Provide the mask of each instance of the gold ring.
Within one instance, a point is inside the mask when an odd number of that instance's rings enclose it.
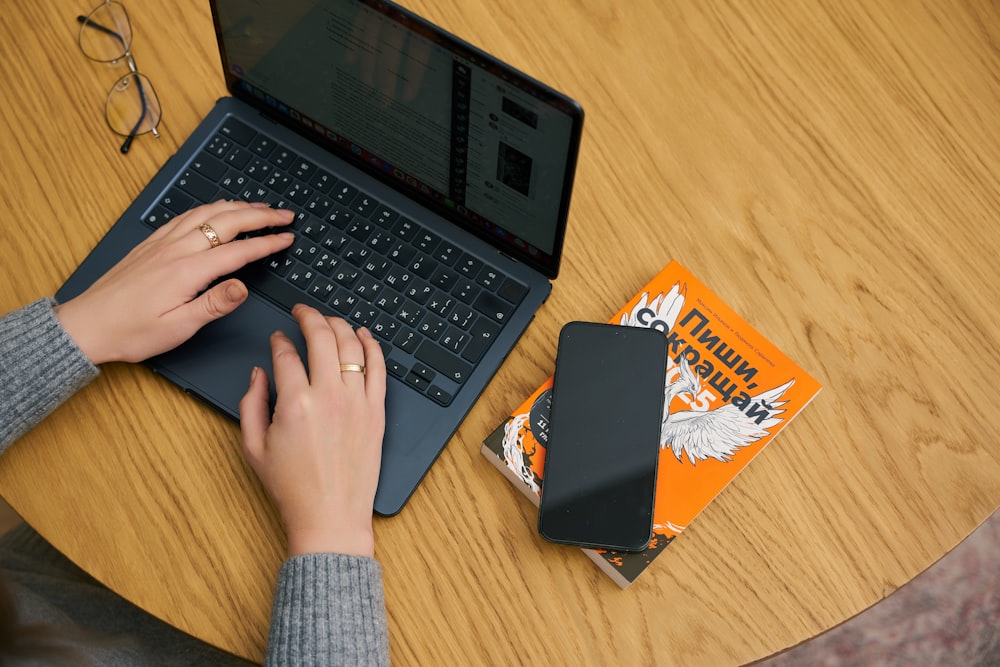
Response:
[[[340,368],[341,372],[359,372],[363,374],[365,373],[365,366],[360,364],[340,364]]]
[[[222,245],[222,242],[214,229],[208,223],[202,223],[199,228],[202,233],[206,236],[212,248]]]

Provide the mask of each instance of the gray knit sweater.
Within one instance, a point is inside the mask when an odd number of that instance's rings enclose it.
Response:
[[[48,544],[27,525],[0,537],[0,573],[15,597],[20,617],[26,623],[43,622],[64,629],[68,643],[81,644],[79,637],[104,637],[107,641],[89,642],[78,647],[96,665],[244,665],[248,663],[211,647],[159,621],[93,580]],[[287,559],[280,569],[274,600],[266,664],[278,666],[303,665],[381,665],[389,663],[388,637],[380,565],[372,559],[335,554],[310,554]],[[97,375],[98,371],[79,350],[54,316],[52,299],[44,299],[0,318],[0,453]]]

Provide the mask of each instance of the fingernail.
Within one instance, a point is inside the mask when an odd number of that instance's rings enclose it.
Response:
[[[250,384],[253,384],[255,380],[260,369],[258,366],[254,366],[251,373],[250,380]]]
[[[280,232],[282,233],[277,234],[278,237],[284,240],[294,240],[295,236],[293,232]]]
[[[233,283],[228,285],[225,291],[225,296],[228,301],[232,303],[240,302],[246,297],[247,293],[245,287],[240,283]]]

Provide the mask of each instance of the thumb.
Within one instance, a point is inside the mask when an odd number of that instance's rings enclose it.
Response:
[[[216,285],[207,290],[189,304],[203,319],[201,325],[222,317],[232,312],[246,300],[248,293],[246,286],[238,279],[232,278]]]
[[[269,404],[269,382],[266,371],[255,366],[252,372],[248,389],[239,405],[241,433],[244,455],[256,471],[258,462],[263,460],[267,429],[270,425]]]
[[[176,323],[175,329],[182,336],[181,341],[186,340],[207,324],[232,312],[247,299],[248,293],[246,286],[238,279],[233,278],[213,286],[194,299],[178,308],[169,315]]]

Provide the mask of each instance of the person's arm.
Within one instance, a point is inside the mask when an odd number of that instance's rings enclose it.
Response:
[[[373,506],[379,473],[385,420],[384,410],[386,371],[380,345],[365,328],[355,333],[343,318],[326,318],[312,308],[297,306],[293,311],[307,343],[308,373],[292,342],[279,331],[271,337],[276,401],[273,417],[269,412],[267,375],[255,368],[247,393],[240,405],[244,453],[278,506],[288,539],[289,557],[280,570],[274,604],[266,664],[273,667],[297,665],[384,665],[389,663],[388,635],[380,566],[374,559]]]
[[[18,438],[36,425],[69,397],[98,375],[98,370],[67,334],[54,313],[52,299],[42,299],[0,318],[0,454]]]

